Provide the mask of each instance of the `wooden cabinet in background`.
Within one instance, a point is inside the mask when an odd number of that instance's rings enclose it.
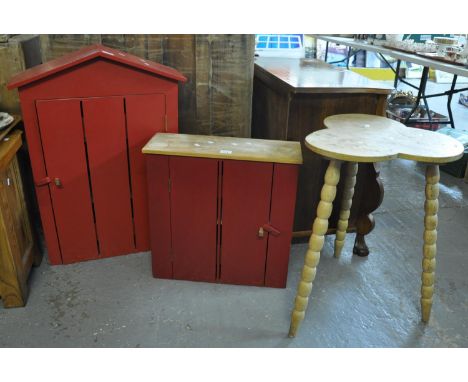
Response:
[[[257,138],[279,140],[288,140],[301,142],[304,162],[300,169],[294,226],[294,237],[309,237],[313,221],[320,198],[320,191],[327,165],[327,161],[304,147],[305,138],[308,134],[324,128],[323,121],[326,117],[336,114],[357,113],[379,115],[385,115],[387,97],[393,87],[377,81],[373,81],[344,68],[337,68],[318,60],[309,60],[285,58],[257,58],[255,65],[252,124],[252,137]],[[354,253],[365,256],[369,253],[363,237],[372,230],[374,222],[371,213],[380,205],[383,195],[383,189],[378,178],[378,173],[373,164],[359,164],[359,169],[351,213],[349,231],[357,231]],[[342,190],[342,183],[338,189],[338,193],[329,224],[329,233],[334,233],[336,229]]]
[[[28,295],[27,279],[33,262],[39,265],[41,258],[36,246],[23,191],[23,186],[17,157],[17,153],[22,144],[21,132],[17,130],[2,139],[0,143],[0,296],[5,308],[24,306]]]

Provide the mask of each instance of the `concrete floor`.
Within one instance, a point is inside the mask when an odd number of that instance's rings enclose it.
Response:
[[[26,308],[5,310],[0,306],[0,347],[468,347],[468,278],[468,234],[468,184],[445,173],[441,173],[438,255],[434,304],[431,322],[426,326],[420,323],[419,299],[424,189],[423,167],[412,162],[399,160],[382,165],[381,173],[385,186],[385,199],[380,209],[375,214],[377,226],[368,238],[371,254],[367,259],[350,255],[354,236],[349,234],[341,260],[332,257],[333,236],[327,237],[308,311],[296,339],[287,339],[289,316],[307,244],[295,244],[292,249],[287,289],[276,289],[152,279],[150,269],[150,254],[146,253],[64,266],[51,267],[45,262],[33,272],[30,282],[31,292]]]
[[[150,254],[145,253],[72,265],[51,267],[44,261],[40,267],[33,270],[30,281],[31,291],[27,307],[5,310],[0,303],[0,347],[468,347],[468,229],[468,183],[441,172],[438,250],[434,304],[430,323],[424,326],[420,321],[419,299],[423,221],[424,183],[424,166],[407,161],[399,160],[381,165],[381,177],[385,186],[385,201],[375,214],[377,228],[366,238],[372,254],[367,259],[350,255],[355,235],[349,234],[341,259],[333,259],[333,236],[327,237],[306,317],[295,340],[287,338],[290,313],[307,244],[294,244],[291,253],[288,284],[286,290],[153,279],[151,275]],[[457,128],[468,129],[468,109],[458,104],[456,97],[453,104]],[[429,106],[443,113],[445,104],[442,98]],[[431,92],[449,86],[431,83]]]

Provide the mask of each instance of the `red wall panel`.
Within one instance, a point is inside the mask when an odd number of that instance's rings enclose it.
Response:
[[[107,97],[103,98],[91,98],[83,100],[83,112],[85,132],[95,214],[97,231],[99,242],[100,256],[105,257],[120,255],[135,252],[134,232],[130,190],[125,121],[123,97]]]
[[[165,104],[165,98],[164,94],[154,94],[150,95],[131,95],[125,97],[128,142],[130,159],[131,185],[132,189],[134,220],[136,239],[136,246],[138,251],[144,251],[149,249],[148,220],[147,201],[146,170],[145,158],[141,151],[143,147],[154,134],[165,130],[165,117],[166,113]]]
[[[79,99],[65,100],[38,101],[36,102],[47,174],[52,179],[59,178],[62,184],[61,188],[51,182],[50,189],[56,227],[59,239],[63,262],[68,263],[94,258],[98,256],[98,250],[89,183],[80,104]]]
[[[225,160],[223,166],[222,234],[221,251],[221,264],[220,281],[228,283],[252,285],[263,285],[266,261],[268,233],[262,238],[258,236],[259,227],[269,222],[269,218],[272,178],[273,163],[235,161]]]

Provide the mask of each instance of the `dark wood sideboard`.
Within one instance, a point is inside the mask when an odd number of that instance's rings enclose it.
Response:
[[[328,162],[304,147],[304,140],[307,135],[317,130],[324,129],[323,120],[330,115],[348,113],[361,113],[385,116],[386,100],[393,87],[381,82],[370,80],[349,70],[335,67],[318,60],[279,58],[257,58],[255,63],[254,80],[252,126],[252,137],[256,138],[300,141],[304,163],[300,168],[296,204],[293,237],[309,237],[313,220],[320,197],[320,190]],[[381,203],[383,196],[383,188],[379,178],[379,173],[373,164],[359,164],[357,180],[348,231],[357,232],[354,250],[355,255],[366,256],[369,252],[364,237],[374,228],[374,221],[371,214]],[[340,183],[329,224],[328,233],[335,233],[343,185]]]

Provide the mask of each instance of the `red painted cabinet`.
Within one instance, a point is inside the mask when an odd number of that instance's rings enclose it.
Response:
[[[68,263],[149,250],[148,212],[145,161],[140,149],[157,132],[177,132],[177,106],[178,82],[186,79],[175,70],[101,45],[95,45],[23,72],[11,80],[9,88],[18,87],[19,91],[43,228],[48,250],[49,259],[52,264]]]
[[[285,287],[286,283],[293,217],[295,203],[298,166],[302,161],[299,143],[235,138],[169,134],[162,133],[155,136],[142,150],[146,154],[151,247],[154,277],[275,287]]]

